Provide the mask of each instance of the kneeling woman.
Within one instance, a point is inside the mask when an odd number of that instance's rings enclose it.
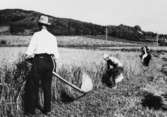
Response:
[[[124,77],[123,76],[123,66],[121,62],[116,58],[112,56],[106,55],[104,55],[104,59],[106,62],[107,68],[106,66],[106,71],[102,79],[102,82],[106,84],[107,86],[116,88],[117,83],[122,81]]]

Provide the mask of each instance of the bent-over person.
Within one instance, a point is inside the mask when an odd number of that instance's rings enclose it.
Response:
[[[106,84],[107,86],[111,87],[116,88],[117,84],[117,83],[122,81],[124,77],[123,76],[123,65],[116,57],[110,56],[106,54],[104,54],[104,59],[106,62],[107,67],[106,65],[106,71],[102,79],[102,82]]]
[[[50,33],[47,29],[48,26],[51,25],[47,16],[42,15],[39,20],[39,25],[41,29],[40,31],[34,33],[31,39],[30,43],[26,52],[27,58],[26,56],[27,59],[32,58],[33,58],[33,63],[31,72],[31,76],[30,79],[29,77],[25,86],[25,95],[24,102],[25,108],[24,110],[25,114],[35,114],[35,108],[38,108],[39,106],[39,96],[38,98],[39,92],[39,88],[40,84],[44,93],[44,106],[41,110],[44,114],[48,114],[51,110],[51,90],[52,76],[52,72],[54,68],[55,70],[55,63],[59,56],[57,44],[57,40],[55,36]]]

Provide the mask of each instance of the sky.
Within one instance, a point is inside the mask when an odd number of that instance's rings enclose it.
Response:
[[[118,25],[122,24],[132,26],[139,25],[142,29],[143,30],[148,31],[152,31],[156,33],[160,33],[167,34],[167,0],[2,0],[0,4],[0,9],[5,9],[18,8],[28,10],[32,10],[40,12],[51,15],[56,17],[65,18],[70,18],[78,20],[83,21],[89,22],[102,25]]]

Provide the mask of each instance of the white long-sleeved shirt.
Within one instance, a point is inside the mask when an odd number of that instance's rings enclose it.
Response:
[[[30,43],[26,52],[27,55],[32,57],[36,54],[44,54],[42,53],[53,54],[55,58],[56,59],[60,58],[59,57],[57,41],[56,37],[49,32],[44,28],[40,31],[35,33],[34,33],[31,39]]]
[[[142,56],[142,63],[144,60],[148,55],[146,48],[145,46],[143,49],[144,50],[144,54]]]

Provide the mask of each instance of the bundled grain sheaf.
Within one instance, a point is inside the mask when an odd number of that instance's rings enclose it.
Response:
[[[2,117],[9,116],[14,116],[18,111],[18,109],[22,109],[22,99],[21,95],[23,94],[23,90],[22,90],[24,86],[24,83],[23,83],[27,76],[30,69],[26,62],[25,61],[24,57],[21,57],[16,63],[9,67],[7,65],[3,67],[1,72],[0,89],[0,111],[0,116],[4,116]]]
[[[93,88],[93,83],[90,77],[87,73],[82,73],[82,82],[81,89],[86,92],[88,92],[92,90]]]

